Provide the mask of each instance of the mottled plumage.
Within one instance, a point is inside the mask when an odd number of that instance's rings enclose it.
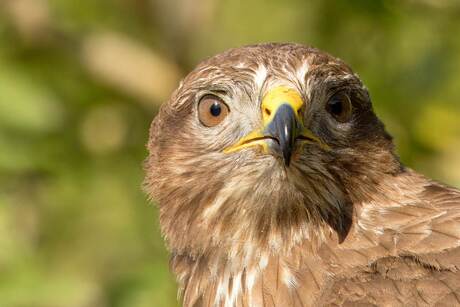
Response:
[[[460,192],[433,181],[403,166],[395,154],[392,140],[373,112],[368,92],[356,74],[343,62],[316,49],[293,44],[264,44],[230,50],[205,61],[186,77],[152,123],[148,147],[150,154],[146,162],[146,190],[159,206],[161,227],[171,254],[171,267],[177,278],[184,306],[454,306],[460,305]],[[294,89],[305,103],[299,111],[301,122],[317,139],[306,142],[296,139],[289,162],[274,150],[282,145],[276,137],[266,139],[267,146],[253,146],[230,152],[225,150],[253,131],[259,131],[267,120],[263,119],[261,104],[267,93],[278,87]],[[220,98],[229,108],[228,116],[218,125],[207,128],[198,118],[197,104],[206,93]],[[348,97],[352,106],[350,117],[344,122],[335,120],[325,108],[337,92]]]

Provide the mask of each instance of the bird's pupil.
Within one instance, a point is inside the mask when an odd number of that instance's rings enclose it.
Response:
[[[330,105],[330,111],[332,114],[339,115],[343,112],[343,107],[341,101],[339,101],[335,100],[337,101],[332,101]]]
[[[221,111],[221,107],[219,103],[216,102],[211,105],[210,110],[211,115],[216,117],[220,115],[222,110]]]

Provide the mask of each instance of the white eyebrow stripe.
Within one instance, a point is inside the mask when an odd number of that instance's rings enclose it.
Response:
[[[254,79],[256,85],[258,89],[261,89],[267,77],[268,73],[267,68],[263,65],[259,65],[257,69],[255,70]]]
[[[301,82],[303,82],[305,77],[309,70],[310,66],[306,61],[303,61],[301,66],[296,70],[296,75],[297,79]]]

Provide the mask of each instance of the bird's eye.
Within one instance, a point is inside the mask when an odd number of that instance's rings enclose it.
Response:
[[[213,127],[217,125],[222,122],[229,113],[229,109],[227,105],[223,102],[221,98],[217,97],[218,96],[208,94],[201,98],[199,102],[198,109],[198,113],[199,119],[202,124],[207,127]]]
[[[350,99],[348,95],[342,92],[338,92],[332,96],[329,100],[327,104],[326,109],[338,122],[343,123],[347,122],[351,119],[352,113],[352,104]]]

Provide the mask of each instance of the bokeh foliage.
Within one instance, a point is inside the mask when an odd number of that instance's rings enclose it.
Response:
[[[395,138],[402,161],[428,175],[458,187],[460,182],[460,2],[456,0],[418,0],[288,1],[266,0],[107,0],[87,1],[65,0],[1,0],[0,5],[0,306],[77,307],[108,306],[126,307],[176,306],[175,284],[168,270],[167,255],[159,231],[156,211],[141,191],[142,169],[149,124],[162,101],[166,99],[181,77],[200,60],[230,47],[267,41],[294,41],[316,46],[345,60],[358,72],[370,90],[376,110]]]

